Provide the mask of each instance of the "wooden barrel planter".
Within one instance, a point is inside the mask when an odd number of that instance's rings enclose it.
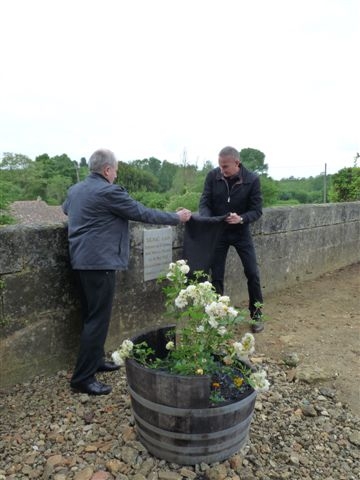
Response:
[[[159,458],[182,465],[192,465],[203,462],[212,463],[226,459],[240,450],[247,442],[256,397],[256,393],[253,389],[248,396],[238,401],[220,406],[209,407],[209,399],[211,387],[211,377],[206,375],[200,376],[182,376],[144,367],[132,359],[126,359],[126,372],[133,413],[139,439],[151,454]],[[165,347],[167,340],[166,333],[170,330],[174,330],[174,325],[149,331],[131,339],[135,343],[146,341],[159,357],[166,355]]]

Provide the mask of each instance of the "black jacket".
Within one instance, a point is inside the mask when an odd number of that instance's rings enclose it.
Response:
[[[69,248],[72,268],[82,270],[124,270],[128,267],[129,255],[129,219],[146,223],[172,225],[177,225],[180,221],[177,214],[148,208],[133,199],[124,188],[116,184],[110,184],[102,175],[92,172],[85,180],[74,185],[69,189],[67,197],[62,207],[64,212],[68,217],[68,230]]]
[[[200,215],[205,216],[218,216],[233,212],[241,216],[244,220],[244,224],[232,225],[228,227],[242,228],[259,219],[262,214],[262,198],[259,178],[255,173],[248,171],[242,164],[237,178],[237,180],[230,190],[227,182],[223,176],[219,167],[216,168],[209,172],[206,178],[202,195],[200,199],[199,208]]]

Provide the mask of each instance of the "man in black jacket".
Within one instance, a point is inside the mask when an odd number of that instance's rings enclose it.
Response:
[[[68,217],[68,233],[70,260],[79,284],[83,319],[83,325],[77,362],[71,380],[71,387],[77,391],[95,395],[110,394],[111,387],[96,380],[96,372],[111,371],[119,368],[104,359],[104,347],[109,325],[115,288],[115,271],[127,269],[129,258],[129,220],[139,221],[144,223],[174,225],[188,221],[192,214],[186,208],[176,212],[166,212],[149,208],[134,200],[122,186],[114,184],[117,174],[118,163],[112,151],[104,149],[94,151],[89,160],[90,175],[83,181],[72,186],[62,207],[64,212]]]
[[[256,305],[263,302],[255,250],[250,230],[250,224],[260,218],[262,214],[262,198],[259,177],[245,168],[241,163],[239,153],[234,147],[224,147],[219,154],[219,166],[208,173],[199,205],[199,214],[205,216],[217,216],[229,214],[224,220],[227,224],[217,243],[211,269],[212,282],[217,292],[222,295],[224,291],[224,281],[226,258],[230,245],[234,246],[241,260],[248,285],[250,317],[254,320],[252,331],[257,333],[263,330],[264,326],[261,317],[261,309]]]

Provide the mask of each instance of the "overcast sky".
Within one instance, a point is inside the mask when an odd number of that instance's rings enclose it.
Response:
[[[360,27],[360,0],[42,0],[2,0],[0,4],[0,152],[22,153],[33,159],[44,152],[52,155],[67,154],[74,160],[90,156],[95,149],[105,147],[114,151],[120,161],[152,157],[180,164],[186,151],[187,163],[202,165],[207,159],[216,164],[218,151],[226,145],[242,148],[257,148],[265,153],[270,175],[276,179],[292,176],[305,177],[322,174],[327,163],[327,173],[336,173],[340,168],[353,166],[355,154],[360,151]]]

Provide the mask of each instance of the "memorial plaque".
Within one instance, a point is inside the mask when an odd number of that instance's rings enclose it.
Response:
[[[144,251],[144,281],[156,279],[161,275],[167,273],[169,265],[172,261],[172,227],[166,227],[164,228],[144,230],[143,253]]]

